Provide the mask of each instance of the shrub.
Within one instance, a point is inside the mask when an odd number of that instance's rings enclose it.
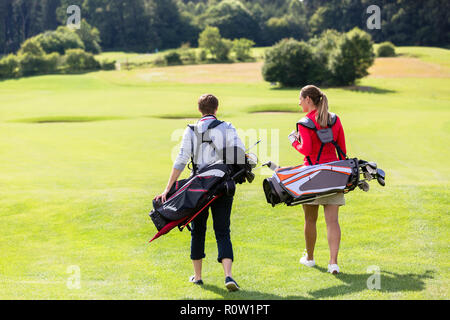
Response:
[[[159,55],[153,60],[153,64],[156,66],[166,66],[167,64],[167,62],[164,56]]]
[[[180,56],[182,63],[186,65],[190,64],[194,64],[197,62],[196,51],[192,49],[188,49],[182,48],[184,49],[180,49]]]
[[[384,42],[380,44],[377,50],[377,56],[380,57],[392,57],[396,56],[395,46],[390,42]]]
[[[251,53],[251,49],[255,44],[256,43],[251,40],[243,38],[239,39],[234,39],[233,44],[232,50],[235,54],[238,61],[244,61],[248,60],[252,58]]]
[[[40,44],[46,53],[57,52],[62,55],[69,49],[85,49],[83,42],[77,34],[77,33],[73,31],[66,27],[60,26],[57,30],[53,31],[48,31],[38,35],[31,39],[36,39]]]
[[[100,68],[100,64],[94,57],[91,53],[88,53],[80,49],[71,49],[67,51],[65,57],[65,64],[67,68],[67,71],[72,72],[76,72],[92,70],[96,70]]]
[[[116,68],[116,61],[114,60],[104,60],[100,62],[100,68],[103,70],[107,70],[107,71],[111,70],[115,70]]]
[[[46,54],[38,56],[30,53],[24,53],[26,54],[19,55],[19,59],[20,71],[22,75],[26,76],[51,73],[56,71],[58,66],[59,59],[60,57],[58,53]]]
[[[338,85],[351,85],[358,79],[368,75],[368,70],[373,63],[375,55],[373,48],[373,43],[369,34],[355,27],[354,29],[345,34],[335,50],[331,54],[329,61],[329,66],[332,77],[333,84]]]
[[[312,49],[307,43],[297,41],[293,39],[286,39],[281,41],[271,48],[266,51],[265,56],[265,60],[262,72],[265,80],[271,82],[277,82],[286,87],[297,87],[321,81],[320,77],[322,65],[318,62],[316,57],[313,53]]]
[[[201,50],[199,53],[198,60],[199,58],[199,61],[203,62],[207,61],[208,55],[207,51],[205,50]]]
[[[45,53],[39,41],[35,38],[30,38],[23,42],[18,52],[19,55],[30,54],[36,56],[41,56]]]
[[[19,60],[17,56],[12,54],[9,55],[4,57],[0,60],[0,78],[3,79],[13,78],[19,75]]]
[[[182,64],[182,60],[181,59],[180,54],[174,51],[173,51],[164,55],[164,59],[166,60],[166,64],[169,65],[178,65]]]
[[[232,41],[227,39],[223,39],[220,34],[218,27],[206,27],[204,31],[200,34],[199,39],[199,47],[205,50],[211,54],[213,58],[219,61],[227,61],[232,45]]]
[[[95,54],[101,54],[100,37],[100,33],[98,29],[91,26],[84,18],[81,22],[80,29],[74,30],[79,37],[84,45],[85,51]]]

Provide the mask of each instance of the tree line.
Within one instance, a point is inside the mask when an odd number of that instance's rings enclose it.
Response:
[[[208,26],[217,27],[224,38],[231,39],[248,38],[258,46],[270,46],[282,39],[289,38],[306,41],[329,29],[333,29],[339,32],[347,32],[356,27],[368,32],[375,42],[389,41],[397,45],[420,45],[449,47],[450,41],[450,28],[449,23],[450,1],[444,0],[302,0],[117,0],[0,0],[0,55],[18,51],[24,40],[49,30],[53,30],[65,23],[68,17],[66,10],[69,5],[78,5],[81,9],[82,18],[99,31],[101,45],[104,50],[117,50],[145,52],[178,47],[184,43],[197,46],[200,33]],[[381,10],[381,30],[368,30],[366,24],[370,15],[365,10],[371,5],[378,5]]]

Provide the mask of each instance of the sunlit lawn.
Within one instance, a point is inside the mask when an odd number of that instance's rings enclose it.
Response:
[[[213,81],[201,81],[202,73],[195,74],[197,81],[184,82],[183,69],[168,68],[158,77],[142,77],[153,72],[151,68],[67,76],[45,76],[0,82],[0,287],[0,299],[365,299],[449,299],[449,209],[450,78],[387,77],[377,74],[361,80],[356,88],[326,88],[332,111],[340,115],[345,128],[350,155],[377,162],[387,173],[387,188],[373,184],[370,192],[355,191],[347,196],[347,205],[341,211],[342,243],[340,255],[341,276],[331,276],[325,272],[329,258],[323,213],[319,220],[319,233],[316,256],[317,268],[305,269],[297,263],[304,249],[302,208],[272,207],[265,202],[261,181],[268,175],[260,171],[253,185],[239,186],[232,216],[232,238],[235,251],[234,275],[243,290],[232,294],[225,291],[222,268],[216,261],[217,250],[211,224],[207,239],[203,289],[187,282],[192,272],[189,257],[190,234],[176,231],[149,245],[148,241],[157,231],[148,217],[153,197],[165,187],[182,131],[196,114],[196,100],[203,92],[215,93],[221,100],[219,117],[231,122],[244,133],[256,132],[263,142],[255,151],[262,161],[277,159],[282,166],[302,163],[300,155],[290,147],[286,137],[302,114],[291,113],[297,109],[298,90],[278,90],[255,77],[241,77],[237,67],[235,83],[216,75]],[[415,55],[429,63],[448,65],[450,51],[421,48],[399,48],[400,52]],[[378,266],[381,271],[381,290],[368,290],[369,266]],[[69,266],[78,266],[81,271],[81,289],[71,289],[67,286]],[[180,119],[165,119],[169,114]],[[208,75],[209,69],[198,69]],[[256,62],[255,73],[260,71]]]

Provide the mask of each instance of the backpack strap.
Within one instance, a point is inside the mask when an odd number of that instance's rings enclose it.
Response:
[[[217,147],[211,139],[209,134],[211,130],[215,128],[224,123],[224,121],[220,121],[216,119],[212,122],[209,125],[206,131],[201,134],[201,144],[206,143],[210,144],[218,153]],[[196,174],[198,170],[198,166],[194,161],[195,154],[194,156],[195,149],[193,145],[193,140],[192,142],[192,150],[193,150],[191,158],[191,162],[192,168],[191,167],[190,169],[188,164],[188,168],[192,171],[194,176]],[[188,127],[195,133],[193,134],[198,134],[196,138],[200,138],[200,133],[199,135],[196,131],[197,126],[195,125],[188,125]]]
[[[318,164],[325,145],[331,142],[335,147],[340,160],[347,159],[347,155],[345,154],[334,139],[332,131],[333,126],[337,123],[338,118],[336,114],[330,113],[329,121],[328,122],[328,126],[326,129],[318,130],[316,127],[314,122],[310,118],[306,117],[300,120],[297,124],[297,132],[299,124],[300,125],[308,129],[316,131],[315,132],[322,144],[320,148],[316,162]],[[311,158],[307,155],[307,159],[310,165],[313,165]]]
[[[306,117],[302,119],[297,123],[297,127],[296,129],[298,132],[298,125],[300,125],[306,128],[313,130],[317,130],[317,129],[314,123],[310,118]]]

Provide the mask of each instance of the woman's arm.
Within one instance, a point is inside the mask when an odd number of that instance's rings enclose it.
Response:
[[[338,137],[337,142],[339,146],[345,154],[347,154],[346,143],[344,130],[341,122],[339,118],[338,119],[338,123],[337,123],[339,127]]]
[[[180,152],[175,162],[166,187],[163,193],[155,197],[156,201],[160,200],[164,203],[166,201],[167,195],[171,189],[174,183],[177,181],[191,157],[192,153],[191,129],[187,128],[184,133],[183,139],[181,145]]]
[[[297,141],[295,141],[292,145],[297,151],[306,156],[310,156],[312,152],[312,142],[310,134],[308,129],[300,125],[298,125],[299,132],[301,139],[301,143]]]
[[[167,195],[171,189],[174,183],[177,181],[181,174],[183,170],[179,170],[175,168],[173,168],[167,185],[166,188],[162,194],[155,197],[156,202],[157,201],[160,199],[163,204],[166,201]]]

